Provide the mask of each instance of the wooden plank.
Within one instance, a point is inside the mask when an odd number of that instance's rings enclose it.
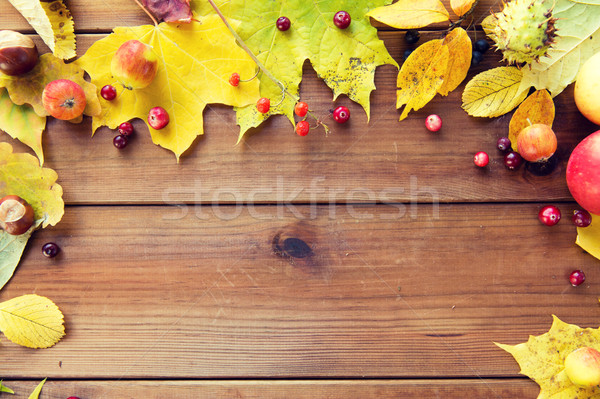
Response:
[[[365,201],[422,201],[562,201],[571,199],[565,180],[565,169],[569,154],[578,142],[597,128],[581,116],[574,105],[572,90],[568,89],[554,100],[561,113],[554,126],[559,142],[559,165],[549,176],[539,177],[522,169],[514,172],[506,170],[495,144],[498,138],[507,134],[510,115],[493,119],[469,117],[460,107],[462,86],[445,98],[438,97],[421,110],[411,113],[407,120],[398,123],[399,112],[395,108],[396,69],[390,66],[378,68],[375,81],[378,89],[372,94],[372,108],[370,124],[361,108],[344,97],[334,104],[346,104],[352,112],[352,119],[345,125],[337,125],[327,114],[334,105],[330,90],[307,65],[301,89],[302,98],[323,116],[333,131],[328,137],[320,129],[303,138],[296,135],[291,124],[282,116],[275,117],[248,135],[240,145],[235,145],[239,130],[235,123],[235,116],[230,107],[211,105],[205,111],[205,135],[199,138],[177,165],[173,154],[153,144],[142,120],[135,120],[136,136],[125,150],[119,151],[111,145],[115,133],[104,127],[91,139],[91,120],[87,117],[80,126],[51,119],[43,139],[47,165],[58,171],[68,204],[194,202],[198,203],[227,202],[312,202],[331,203]],[[384,32],[382,36],[394,58],[401,62],[405,46],[398,33]],[[428,132],[424,126],[424,118],[431,113],[441,114],[445,125],[439,133]],[[492,159],[490,165],[482,170],[473,166],[472,155],[479,150],[487,151]],[[496,64],[500,57],[490,51],[483,64],[473,69],[468,78]],[[100,36],[82,35],[83,51]],[[28,149],[6,135],[1,135],[0,140],[12,142],[20,152]],[[423,41],[440,36],[436,33],[424,35]]]
[[[80,399],[103,398],[134,398],[161,399],[168,398],[193,399],[201,397],[219,399],[242,398],[253,399],[286,398],[309,399],[319,397],[332,399],[353,397],[366,399],[393,398],[437,398],[452,399],[475,398],[535,398],[539,390],[535,383],[522,379],[491,380],[480,379],[454,381],[448,380],[352,380],[342,381],[320,380],[285,381],[117,381],[49,381],[44,385],[42,397],[49,399],[63,399],[70,395],[77,395]],[[3,381],[16,392],[12,399],[26,399],[37,383],[33,381]]]
[[[548,330],[554,313],[566,322],[597,328],[600,311],[597,302],[600,294],[598,261],[574,245],[575,228],[566,220],[551,228],[539,224],[536,204],[504,205],[436,205],[315,207],[301,206],[204,207],[104,206],[69,207],[62,222],[55,227],[36,233],[14,277],[0,293],[0,301],[33,292],[51,298],[65,313],[67,335],[57,346],[44,350],[31,350],[3,341],[0,374],[5,379],[34,378],[243,378],[380,377],[391,378],[518,377],[519,367],[510,355],[496,347],[493,342],[515,344]],[[288,237],[301,239],[313,250],[312,256],[289,259],[274,255],[273,240],[279,234],[280,247]],[[57,259],[45,259],[39,249],[47,241],[55,241],[64,249]],[[588,279],[584,285],[573,289],[566,278],[573,269],[584,269]],[[285,245],[299,257],[298,244],[291,240]],[[573,210],[571,205],[562,205],[565,217]]]

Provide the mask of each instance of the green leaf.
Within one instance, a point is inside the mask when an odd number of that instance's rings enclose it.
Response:
[[[7,393],[14,394],[14,391],[11,389],[2,384],[2,381],[0,381],[0,393],[3,392]]]
[[[26,245],[33,232],[39,227],[41,220],[35,223],[26,233],[17,236],[8,234],[4,231],[0,231],[0,289],[2,289],[12,276],[19,262]]]
[[[38,399],[44,384],[46,382],[47,378],[45,378],[45,379],[41,381],[31,394],[28,399]]]
[[[34,111],[32,107],[28,105],[15,105],[10,99],[6,90],[0,88],[0,109],[4,110],[0,114],[0,128],[14,138],[19,140],[33,150],[39,158],[40,164],[43,164],[44,158],[42,147],[42,134],[45,128],[47,118],[38,116]]]

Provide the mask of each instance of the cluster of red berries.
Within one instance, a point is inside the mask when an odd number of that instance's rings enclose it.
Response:
[[[340,29],[344,29],[348,28],[351,22],[351,18],[349,13],[345,11],[339,11],[335,13],[333,19],[333,23]],[[291,22],[289,18],[285,16],[280,16],[276,21],[276,26],[278,30],[284,32],[290,29],[291,25]]]

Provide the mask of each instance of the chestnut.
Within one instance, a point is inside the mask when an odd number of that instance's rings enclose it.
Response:
[[[24,74],[28,72],[34,68],[38,61],[38,53],[37,48],[33,41],[28,37],[18,32],[9,30],[0,30],[0,72],[10,76],[16,76]]]
[[[0,227],[9,234],[14,235],[20,235],[28,231],[34,223],[34,212],[32,206],[19,196],[15,195],[8,195],[0,200]]]

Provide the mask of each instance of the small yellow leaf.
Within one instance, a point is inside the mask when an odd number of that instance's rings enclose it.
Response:
[[[578,245],[591,255],[600,260],[600,215],[592,215],[592,223],[588,227],[580,228],[578,226],[577,230],[578,234],[576,240],[576,244]]]
[[[471,41],[465,30],[459,27],[450,32],[443,40],[443,45],[448,47],[449,51],[449,59],[447,67],[447,73],[444,82],[438,91],[441,95],[446,96],[457,87],[466,77],[471,65],[472,49]]]
[[[57,306],[47,298],[33,294],[29,294],[14,298],[10,300],[0,303],[0,329],[8,339],[17,344],[31,348],[47,348],[52,346],[58,342],[65,334],[64,329],[64,316]]]
[[[377,8],[370,11],[366,15],[389,26],[399,29],[415,29],[439,22],[444,22],[449,20],[449,14],[440,0],[401,0],[391,5]]]
[[[400,117],[400,121],[406,118],[411,109],[417,110],[425,106],[434,97],[438,90],[442,85],[446,76],[449,57],[449,51],[448,47],[442,44],[443,40],[440,39],[427,42],[417,48],[404,63],[398,75],[397,82],[397,108],[405,107]]]
[[[555,115],[555,108],[553,100],[546,89],[536,91],[525,100],[520,105],[513,115],[509,125],[509,137],[513,150],[517,152],[517,138],[519,134],[523,129],[531,124],[544,124],[552,127]]]
[[[521,70],[515,67],[498,67],[493,69],[485,71],[477,75],[466,85],[462,98],[462,107],[470,116],[485,117],[495,117],[503,115],[509,112],[522,102],[527,95],[527,90],[521,90],[520,85],[523,74]]]
[[[479,0],[451,0],[450,5],[453,11],[457,16],[461,17],[466,14],[471,10],[474,8],[478,1]]]
[[[47,379],[46,377],[44,380],[42,380],[30,395],[28,398],[29,399],[38,399],[42,389]]]

